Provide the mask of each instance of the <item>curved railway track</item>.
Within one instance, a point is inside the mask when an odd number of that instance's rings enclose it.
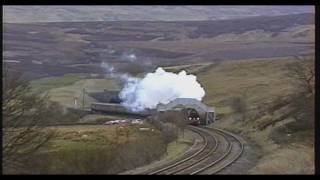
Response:
[[[207,165],[189,174],[216,174],[220,172],[224,169],[229,166],[233,163],[238,159],[239,159],[242,154],[244,149],[244,145],[241,139],[240,139],[235,135],[229,132],[220,129],[214,128],[204,128],[210,131],[214,131],[223,136],[223,137],[226,141],[228,145],[226,151],[221,154],[219,158],[216,159],[212,157],[212,162],[207,164]]]
[[[203,139],[201,144],[197,146],[200,148],[187,151],[184,155],[180,157],[173,161],[161,166],[147,171],[142,174],[192,174],[190,175],[199,174],[214,174],[218,173],[230,165],[238,159],[241,155],[243,151],[244,147],[242,141],[238,137],[233,134],[226,131],[214,128],[199,127],[189,126],[188,128],[192,131],[198,134]]]

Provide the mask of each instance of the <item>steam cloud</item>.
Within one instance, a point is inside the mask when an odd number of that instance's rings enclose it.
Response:
[[[169,72],[167,72],[162,68],[158,68],[155,72],[149,73],[142,79],[134,78],[130,77],[128,78],[125,86],[122,90],[119,95],[123,101],[123,105],[127,107],[133,111],[141,111],[148,108],[154,108],[160,103],[167,103],[177,98],[194,98],[201,101],[205,94],[203,87],[199,83],[194,75],[187,75],[185,71],[182,71],[177,74]]]
[[[125,53],[124,55],[123,53],[122,59],[126,60],[127,61],[133,62],[133,61],[137,60],[137,58],[135,54],[133,53],[129,54]]]
[[[101,67],[105,69],[107,74],[109,74],[113,75],[114,73],[114,67],[105,62],[102,62],[101,65]]]
[[[102,62],[101,65],[102,68],[105,69],[107,75],[112,76],[110,77],[116,78],[120,80],[125,83],[130,82],[128,81],[132,81],[132,79],[136,79],[135,78],[127,74],[123,73],[116,72],[115,68],[111,65],[105,62]]]

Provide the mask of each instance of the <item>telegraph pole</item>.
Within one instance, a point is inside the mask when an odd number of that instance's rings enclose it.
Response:
[[[85,88],[83,88],[83,93],[82,106],[83,110],[84,108],[84,100],[85,92]]]

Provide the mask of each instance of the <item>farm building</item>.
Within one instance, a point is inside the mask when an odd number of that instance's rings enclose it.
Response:
[[[205,125],[209,124],[214,122],[215,118],[215,113],[214,108],[208,106],[204,104],[200,101],[196,99],[190,98],[178,98],[166,104],[159,104],[157,107],[157,112],[161,114],[162,113],[169,111],[176,110],[180,110],[184,109],[188,110],[188,116],[195,116],[199,117],[200,121],[200,124]]]

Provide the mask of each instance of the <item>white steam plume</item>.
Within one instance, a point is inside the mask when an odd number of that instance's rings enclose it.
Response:
[[[123,101],[122,104],[129,108],[133,111],[141,111],[148,108],[154,108],[160,103],[167,103],[177,98],[194,98],[201,101],[205,94],[203,87],[199,83],[194,75],[187,75],[185,71],[182,71],[177,74],[169,72],[167,72],[162,68],[158,68],[155,72],[147,74],[143,79],[133,78],[128,78],[125,86],[120,93],[120,97]]]
[[[126,60],[127,61],[133,62],[133,61],[137,60],[137,56],[133,53],[130,54],[126,53],[122,55],[122,59]]]
[[[124,82],[126,83],[130,81],[132,81],[132,79],[136,79],[135,78],[125,73],[121,73],[117,72],[113,66],[105,62],[102,62],[101,65],[102,68],[106,70],[106,74],[113,78],[115,78],[119,79]]]
[[[102,62],[101,65],[101,67],[105,69],[107,74],[109,74],[113,75],[114,73],[114,67],[108,64],[109,63]]]

